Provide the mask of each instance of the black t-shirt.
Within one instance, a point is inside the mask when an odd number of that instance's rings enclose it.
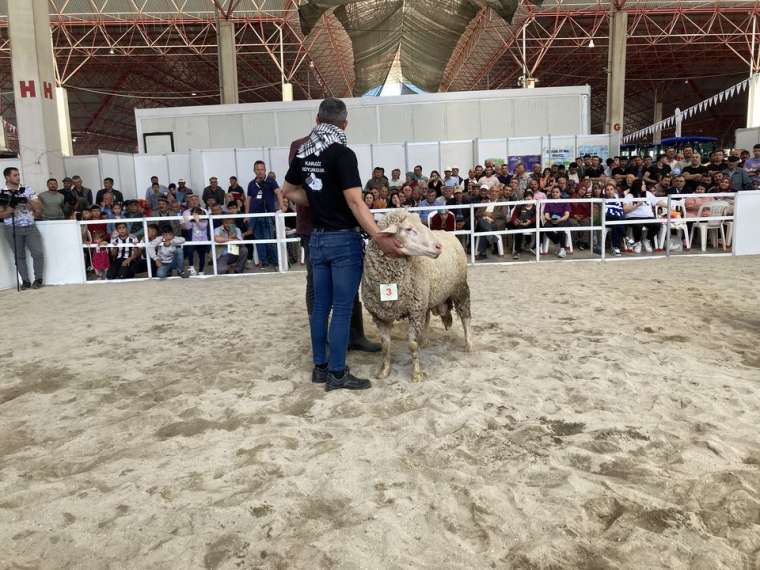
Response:
[[[623,168],[618,166],[618,167],[613,168],[611,171],[612,176],[621,175],[625,176],[626,172],[627,171]]]
[[[604,168],[600,165],[599,167],[595,168],[591,166],[584,168],[583,175],[592,178],[599,178],[604,175]]]
[[[690,165],[682,168],[682,173],[693,175],[694,174],[706,175],[709,172],[705,166],[694,166]],[[689,193],[693,193],[698,185],[702,184],[701,180],[686,180],[685,188]]]
[[[658,183],[663,175],[670,174],[671,170],[670,166],[666,165],[666,164],[661,167],[659,167],[655,164],[646,169],[650,176],[648,177]]]
[[[727,165],[724,161],[718,164],[717,165],[711,162],[706,165],[706,167],[708,172],[723,171],[727,169]]]
[[[317,156],[312,155],[302,158],[296,156],[291,163],[285,179],[290,184],[303,186],[309,200],[314,228],[330,231],[355,228],[359,225],[345,199],[343,191],[350,188],[362,187],[356,155],[351,149],[338,143],[334,143]]]

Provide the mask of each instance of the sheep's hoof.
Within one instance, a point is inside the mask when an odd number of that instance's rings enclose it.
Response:
[[[414,383],[418,383],[422,382],[423,378],[423,373],[420,371],[412,374],[411,382]]]
[[[390,366],[387,367],[383,366],[377,371],[376,376],[377,379],[386,379],[390,374]]]
[[[430,343],[430,341],[428,338],[418,339],[418,344],[419,348],[423,348],[427,347]]]
[[[466,343],[464,348],[465,352],[473,352],[473,348],[472,343]]]

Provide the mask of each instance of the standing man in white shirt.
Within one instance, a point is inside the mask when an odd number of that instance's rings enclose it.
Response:
[[[4,235],[7,242],[15,259],[15,265],[22,281],[21,290],[38,289],[43,286],[44,255],[41,237],[35,223],[35,218],[41,215],[42,206],[35,192],[29,187],[20,186],[20,174],[18,169],[14,167],[9,167],[4,170],[5,183],[0,192],[0,218]],[[31,283],[26,260],[26,252],[27,248],[32,256],[35,280]]]

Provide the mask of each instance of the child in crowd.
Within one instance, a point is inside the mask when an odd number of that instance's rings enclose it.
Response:
[[[161,229],[161,236],[156,238],[148,244],[148,254],[151,259],[155,261],[157,277],[161,279],[168,278],[174,269],[180,277],[185,278],[189,277],[189,273],[184,268],[183,244],[187,241],[184,238],[175,236],[173,228],[169,224],[165,224]]]
[[[608,184],[605,189],[605,196],[609,199],[614,199],[617,201],[605,203],[605,220],[615,222],[621,221],[625,219],[625,214],[622,203],[618,199],[618,192],[615,184]],[[611,226],[612,251],[614,256],[620,256],[621,252],[620,247],[621,241],[625,232],[625,226],[621,225]],[[596,252],[601,254],[601,249]]]
[[[90,247],[90,253],[92,261],[92,265],[96,275],[97,280],[105,280],[107,272],[110,266],[110,258],[107,246],[109,242],[105,237],[104,231],[94,231],[92,234],[92,243],[96,245],[94,249]]]

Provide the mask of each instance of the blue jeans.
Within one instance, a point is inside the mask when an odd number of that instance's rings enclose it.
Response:
[[[160,267],[157,268],[156,273],[157,277],[162,279],[171,275],[172,270],[176,270],[178,275],[184,271],[184,256],[182,248],[180,246],[175,253],[174,260],[170,263],[162,263]]]
[[[274,219],[270,217],[265,218],[261,217],[257,218],[253,218],[253,231],[254,239],[274,239]],[[256,244],[257,252],[259,258],[259,262],[264,266],[268,265],[277,266],[278,264],[275,244]]]
[[[335,232],[315,232],[311,234],[309,249],[314,288],[314,303],[310,319],[313,359],[315,365],[328,364],[328,370],[332,372],[342,372],[345,368],[353,303],[362,277],[364,253],[364,246],[361,234],[355,231],[339,231]],[[329,325],[329,362],[327,354],[328,320],[332,309],[332,318]]]

